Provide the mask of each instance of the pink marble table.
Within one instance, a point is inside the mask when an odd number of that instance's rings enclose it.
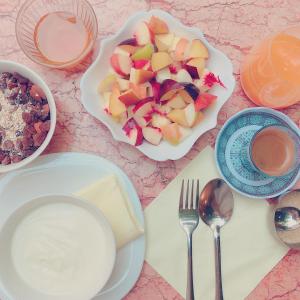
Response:
[[[217,134],[222,125],[231,115],[244,108],[252,106],[243,93],[238,82],[233,95],[223,108],[219,115],[217,127],[204,135],[198,140],[190,152],[183,158],[175,162],[167,162],[159,163],[148,159],[138,151],[126,144],[115,142],[107,129],[98,121],[89,115],[83,108],[79,100],[80,96],[79,84],[82,73],[68,73],[63,71],[51,70],[32,63],[22,52],[17,43],[15,35],[15,22],[17,13],[22,1],[18,0],[0,0],[0,59],[8,59],[22,63],[39,72],[46,80],[54,95],[58,112],[58,119],[56,131],[51,143],[47,150],[48,153],[67,151],[92,152],[111,160],[123,169],[129,176],[136,187],[145,208],[191,159],[208,144],[213,145]],[[236,78],[239,83],[239,68],[241,60],[255,41],[260,39],[270,32],[281,28],[287,25],[300,24],[300,0],[151,0],[91,0],[97,15],[99,23],[99,38],[112,34],[121,26],[129,16],[139,10],[146,10],[152,8],[159,8],[168,11],[187,25],[199,27],[205,32],[206,36],[211,43],[223,51],[232,59]],[[247,298],[247,300],[300,300],[300,253],[292,249],[283,259],[263,280]],[[125,300],[176,300],[183,299],[149,265],[145,264],[140,279]],[[300,118],[300,103],[284,110],[298,125]]]

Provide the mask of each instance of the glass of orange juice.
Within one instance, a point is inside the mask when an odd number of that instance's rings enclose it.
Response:
[[[35,62],[49,67],[58,68],[72,68],[81,62],[88,54],[91,50],[97,37],[98,29],[97,19],[93,9],[89,2],[85,0],[26,0],[19,11],[16,23],[16,34],[19,45],[27,56]]]
[[[253,102],[259,106],[264,106],[277,109],[288,107],[300,101],[300,26],[295,26],[283,30],[266,38],[266,39],[254,47],[246,57],[241,67],[241,84],[246,94]]]

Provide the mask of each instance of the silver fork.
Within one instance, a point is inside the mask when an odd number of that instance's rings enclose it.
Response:
[[[196,193],[194,197],[194,180],[192,180],[191,189],[191,193],[189,196],[189,189],[190,187],[189,180],[187,181],[186,196],[184,201],[184,179],[182,183],[179,206],[179,220],[180,224],[185,232],[187,236],[188,254],[187,279],[186,300],[194,300],[193,274],[192,246],[192,235],[194,231],[198,225],[199,221],[199,212],[198,208],[199,202],[199,180],[197,180]]]

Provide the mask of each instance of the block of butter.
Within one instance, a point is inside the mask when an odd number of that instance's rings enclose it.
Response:
[[[117,248],[120,248],[144,233],[143,228],[136,217],[131,203],[128,196],[119,183],[117,177],[114,175],[109,175],[102,178],[79,191],[75,195],[92,203],[101,210],[109,222],[111,226],[115,236]]]

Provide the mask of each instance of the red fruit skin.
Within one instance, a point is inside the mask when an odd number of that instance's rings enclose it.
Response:
[[[33,85],[30,90],[30,96],[34,99],[38,101],[43,100],[41,99],[46,99],[46,96],[42,89],[38,86],[37,85]]]
[[[132,111],[134,113],[141,107],[145,104],[145,103],[150,102],[154,100],[153,97],[147,97],[147,98],[140,100],[134,107]]]
[[[199,95],[194,104],[195,104],[195,110],[198,112],[210,106],[217,98],[217,96],[207,93],[201,93],[203,94]]]
[[[158,82],[154,81],[152,82],[151,82],[153,94],[153,97],[156,103],[159,103],[160,93],[161,86]]]
[[[197,68],[193,66],[185,65],[185,69],[186,69],[193,79],[199,79],[199,74]]]
[[[126,45],[137,46],[137,42],[135,38],[131,38],[129,39],[124,40],[120,43],[118,44],[120,45]]]
[[[137,137],[136,141],[135,146],[138,146],[142,144],[143,142],[144,136],[143,138],[142,128],[138,126],[136,129],[137,129]]]
[[[177,74],[178,72],[175,66],[171,65],[170,64],[169,69],[171,74]]]
[[[136,69],[141,69],[150,61],[148,60],[137,60],[133,62],[135,70]]]
[[[135,128],[139,127],[135,120],[132,118],[131,118],[124,124],[123,128],[122,128],[127,136],[129,135],[131,130]]]

